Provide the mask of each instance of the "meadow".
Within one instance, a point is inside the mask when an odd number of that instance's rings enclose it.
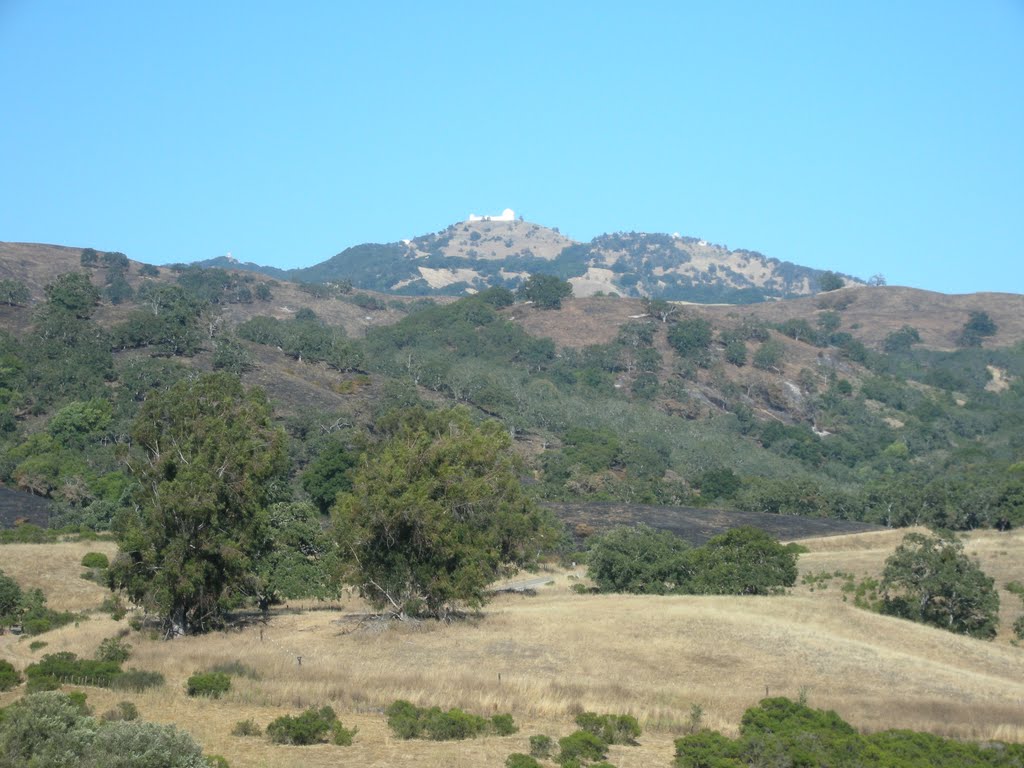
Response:
[[[811,706],[833,709],[861,730],[905,728],[976,740],[1024,741],[1024,650],[1013,645],[1008,626],[1021,613],[1020,599],[1002,590],[1001,632],[994,642],[976,640],[857,609],[836,580],[813,578],[780,597],[631,596],[576,594],[571,586],[586,582],[584,568],[542,572],[550,581],[531,594],[499,594],[480,615],[451,623],[378,621],[354,594],[332,603],[295,603],[274,609],[267,624],[253,620],[227,632],[164,641],[144,630],[126,636],[135,649],[126,666],[162,672],[167,685],[138,695],[83,687],[98,714],[125,698],[135,702],[143,719],[176,723],[194,735],[208,753],[224,755],[232,766],[501,766],[509,752],[527,751],[530,734],[545,733],[556,738],[574,731],[573,715],[585,710],[633,714],[645,727],[638,747],[612,746],[609,760],[621,768],[670,764],[673,739],[690,727],[694,704],[702,709],[701,725],[734,735],[741,713],[766,695],[804,697]],[[110,542],[44,544],[0,547],[0,567],[27,587],[43,587],[52,608],[94,611],[108,593],[80,576],[82,555],[88,551],[115,552]],[[420,705],[457,706],[478,714],[512,713],[521,731],[509,737],[488,736],[463,742],[402,741],[391,734],[380,710],[399,697]],[[802,540],[801,574],[852,573],[858,578],[874,575],[905,532],[884,531]],[[264,738],[231,736],[233,724],[250,717],[264,727],[275,717],[328,703],[346,726],[360,729],[352,746],[273,746]],[[87,619],[37,637],[48,645],[33,651],[26,637],[0,635],[0,656],[20,667],[60,649],[90,657],[102,640],[128,628],[126,623],[95,612]],[[1024,578],[1024,533],[979,531],[966,535],[967,547],[999,585]],[[189,699],[183,685],[192,672],[239,660],[255,675],[234,677],[232,690],[220,700]],[[0,696],[2,706],[21,694],[12,690]]]

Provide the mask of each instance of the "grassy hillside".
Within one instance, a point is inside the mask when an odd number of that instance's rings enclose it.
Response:
[[[367,622],[363,604],[350,595],[336,604],[291,605],[274,609],[267,625],[251,624],[236,631],[164,642],[133,631],[126,639],[136,648],[128,666],[163,672],[167,685],[135,695],[83,687],[98,712],[130,697],[146,720],[179,723],[211,752],[225,755],[233,766],[393,765],[398,766],[500,766],[511,751],[527,751],[527,737],[536,732],[562,737],[573,730],[572,716],[582,710],[632,713],[645,725],[639,747],[613,747],[610,760],[622,767],[668,764],[672,738],[684,732],[693,703],[704,708],[703,725],[733,734],[741,713],[765,695],[805,696],[812,706],[832,709],[860,729],[908,728],[971,739],[1024,740],[1018,705],[1024,694],[1024,655],[1002,635],[994,643],[975,640],[860,610],[843,601],[839,588],[802,585],[783,597],[658,597],[579,595],[569,589],[586,574],[579,569],[548,571],[549,582],[533,596],[509,595],[497,598],[478,619],[451,624]],[[483,714],[511,711],[521,729],[517,735],[450,742],[399,741],[388,731],[381,709],[400,696],[422,705],[457,706]],[[95,610],[104,591],[79,577],[82,553],[110,546],[94,543],[2,546],[4,569],[29,586],[41,585],[61,608]],[[277,716],[324,704],[333,706],[347,727],[360,727],[353,747],[284,747],[229,734],[235,722],[251,717],[263,726]],[[873,575],[901,537],[894,531],[802,541],[811,550],[799,559],[803,574],[842,571]],[[0,655],[21,667],[44,654],[66,649],[85,656],[127,624],[95,613],[90,619],[40,636],[49,645],[30,652],[27,639],[0,635]],[[978,533],[967,536],[967,548],[999,582],[1024,579],[1024,534]],[[189,700],[182,687],[191,672],[238,660],[255,668],[259,679],[235,678],[233,690],[220,700]],[[1003,624],[1019,612],[1019,601],[1003,596]],[[0,706],[19,693],[0,694]]]

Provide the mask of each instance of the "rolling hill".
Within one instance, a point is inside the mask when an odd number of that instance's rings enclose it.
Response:
[[[519,219],[502,220],[486,218],[455,223],[443,230],[396,243],[355,245],[318,264],[301,269],[283,270],[219,258],[194,263],[198,266],[252,270],[282,279],[317,283],[349,281],[357,288],[406,295],[466,295],[497,285],[516,287],[533,272],[555,274],[571,282],[578,297],[612,293],[622,296],[658,298],[677,301],[749,303],[816,293],[823,271],[770,258],[754,251],[734,250],[693,237],[636,232],[604,234],[587,243],[573,241],[554,229]],[[863,282],[846,275],[851,285]]]

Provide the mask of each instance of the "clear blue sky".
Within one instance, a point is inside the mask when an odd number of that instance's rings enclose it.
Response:
[[[441,229],[473,212],[496,213],[506,207],[582,241],[617,230],[681,233],[815,267],[952,293],[991,290],[1024,292],[1024,4],[1023,0],[817,2],[325,2],[319,3],[0,0],[0,240],[47,242],[119,251],[149,263],[202,259],[230,252],[237,258],[285,267],[311,265],[359,242],[388,242]]]

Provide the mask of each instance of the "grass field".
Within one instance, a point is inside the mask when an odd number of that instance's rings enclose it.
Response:
[[[582,710],[631,713],[646,726],[638,747],[613,747],[609,760],[622,768],[670,764],[673,738],[683,733],[694,703],[704,708],[703,724],[733,734],[741,713],[765,695],[805,696],[812,706],[831,708],[857,727],[869,730],[898,727],[968,738],[1024,741],[1024,650],[1012,645],[1006,628],[993,643],[975,640],[859,610],[843,600],[840,588],[800,585],[788,596],[768,598],[599,596],[574,594],[570,588],[580,573],[555,571],[535,596],[501,595],[477,618],[452,624],[367,622],[361,602],[351,595],[331,607],[293,605],[276,611],[267,625],[167,642],[134,633],[128,638],[136,649],[127,666],[163,671],[168,685],[147,694],[126,694],[88,688],[89,700],[100,713],[125,697],[135,701],[144,719],[177,723],[195,736],[209,753],[222,754],[235,766],[501,766],[510,751],[528,751],[528,736],[542,732],[558,738],[574,730],[572,716]],[[54,607],[84,609],[99,606],[104,590],[79,578],[81,555],[112,546],[96,542],[52,545],[10,545],[0,548],[0,567],[27,586],[43,586]],[[517,735],[444,743],[395,740],[379,710],[398,697],[423,705],[458,706],[482,714],[511,711],[522,730]],[[277,716],[329,702],[346,726],[360,728],[353,747],[272,747],[265,738],[231,737],[231,727],[249,717],[264,725]],[[803,541],[812,551],[801,557],[801,573],[852,572],[859,576],[877,574],[903,532],[884,531]],[[99,616],[39,637],[49,645],[33,653],[25,639],[0,635],[0,656],[22,667],[46,653],[64,649],[90,656],[101,640],[127,625]],[[967,552],[975,554],[1000,586],[1013,579],[1024,580],[1024,534],[979,532],[968,536]],[[235,659],[256,668],[260,679],[235,678],[233,690],[223,700],[189,700],[182,686],[192,672]],[[1020,614],[1019,599],[1003,591],[1003,626]],[[19,693],[0,694],[0,704],[7,704]]]

